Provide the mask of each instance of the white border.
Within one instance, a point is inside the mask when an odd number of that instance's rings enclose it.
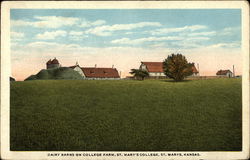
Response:
[[[96,2],[92,1],[86,1],[82,2],[76,1],[29,1],[22,1],[10,2],[6,1],[2,2],[1,11],[1,64],[1,158],[4,159],[74,159],[158,159],[231,159],[249,159],[249,7],[247,1],[179,1],[104,1],[100,1]],[[243,64],[242,90],[243,96],[243,110],[242,114],[243,118],[243,152],[197,152],[202,156],[194,156],[186,157],[188,156],[157,157],[84,157],[48,157],[47,153],[79,153],[77,152],[14,152],[9,151],[9,110],[9,95],[10,89],[9,85],[10,67],[10,8],[39,9],[61,9],[103,9],[147,9],[151,8],[158,9],[213,9],[218,8],[222,9],[233,8],[242,10],[242,42]],[[189,153],[187,152],[164,152],[167,153]],[[155,153],[164,153],[162,152],[152,152]],[[97,154],[102,152],[93,152]],[[94,153],[92,152],[83,152],[86,153]],[[143,153],[141,152],[132,152],[135,153]],[[198,153],[196,152],[189,152],[192,153]]]

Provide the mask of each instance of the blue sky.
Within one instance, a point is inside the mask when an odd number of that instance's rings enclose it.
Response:
[[[41,69],[46,61],[51,58],[56,57],[65,65],[71,65],[76,61],[80,62],[84,66],[90,66],[97,64],[104,67],[115,65],[124,73],[129,73],[129,69],[138,67],[141,61],[161,61],[173,52],[181,52],[193,62],[199,63],[202,69],[202,63],[207,63],[203,59],[214,61],[210,65],[204,64],[203,73],[212,75],[219,69],[227,69],[233,64],[240,67],[241,63],[240,59],[241,53],[241,9],[11,9],[11,49],[13,74],[18,77],[19,70],[30,70],[25,76],[31,75],[30,72],[35,73]],[[20,66],[26,66],[26,68],[20,68]]]
[[[223,47],[240,47],[241,34],[241,15],[239,9],[212,9],[195,10],[191,9],[181,10],[170,9],[166,10],[161,9],[121,10],[118,9],[114,10],[76,10],[69,9],[65,10],[43,9],[39,10],[27,9],[11,9],[11,21],[12,19],[11,31],[23,34],[22,41],[18,42],[25,44],[36,41],[54,42],[68,44],[74,43],[83,46],[92,47],[123,46],[134,46],[149,47],[161,43],[162,46],[173,48],[180,48],[195,47],[195,45],[204,46],[229,43]],[[192,42],[194,45],[180,45],[179,42]],[[39,27],[38,23],[44,23],[44,25]],[[66,18],[63,20],[57,20],[55,19]],[[56,25],[52,26],[54,22]],[[151,37],[151,39],[144,39]]]

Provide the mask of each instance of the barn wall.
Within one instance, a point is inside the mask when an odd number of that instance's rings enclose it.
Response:
[[[225,75],[228,77],[232,77],[233,76],[231,72],[229,72]]]
[[[162,72],[149,72],[149,76],[164,76],[166,75]]]
[[[78,72],[78,73],[84,77],[86,77],[83,72],[81,68],[77,67],[75,67],[74,70]]]
[[[49,64],[48,66],[47,64],[47,69],[54,68],[59,68],[59,64]]]
[[[141,63],[140,69],[145,70],[147,70],[146,65],[142,64]]]

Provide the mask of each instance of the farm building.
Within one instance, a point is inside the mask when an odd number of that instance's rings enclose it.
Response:
[[[192,68],[193,74],[190,76],[199,76],[199,72],[195,66],[195,65],[196,64],[192,63]]]
[[[163,62],[141,62],[140,69],[145,70],[147,70],[149,72],[149,76],[152,77],[158,78],[162,77],[166,77],[165,76],[163,68]],[[193,75],[191,76],[198,76],[199,74],[199,73],[194,64],[193,62],[192,65]]]
[[[59,68],[60,66],[59,62],[55,57],[52,61],[51,58],[46,64],[46,68],[48,69],[55,68]]]
[[[163,68],[163,62],[141,62],[140,69],[145,70],[147,70],[149,72],[149,76],[152,77],[165,77],[164,71]]]
[[[97,68],[96,66],[94,67],[80,67],[78,63],[76,61],[76,65],[68,67],[76,71],[85,79],[120,79],[120,75],[118,73],[117,69],[112,67],[113,68]],[[61,66],[59,62],[55,57],[52,61],[51,58],[46,64],[47,69],[60,68]]]
[[[219,70],[216,74],[217,76],[222,77],[230,77],[228,78],[233,77],[233,73],[229,70]]]
[[[74,66],[69,67],[76,71],[85,78],[88,79],[120,79],[120,74],[119,76],[118,72],[116,68],[105,68],[89,67],[81,67],[77,64]]]

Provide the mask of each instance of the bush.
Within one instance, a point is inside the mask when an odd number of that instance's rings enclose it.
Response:
[[[149,74],[146,70],[136,69],[131,69],[130,75],[131,73],[135,78],[140,80],[144,80],[144,78],[149,76]]]
[[[176,81],[181,81],[186,77],[192,75],[193,71],[192,70],[192,64],[187,61],[185,57],[181,54],[173,54],[169,56],[168,57],[168,58],[164,60],[163,64],[164,70],[165,75],[170,78],[174,79]]]

